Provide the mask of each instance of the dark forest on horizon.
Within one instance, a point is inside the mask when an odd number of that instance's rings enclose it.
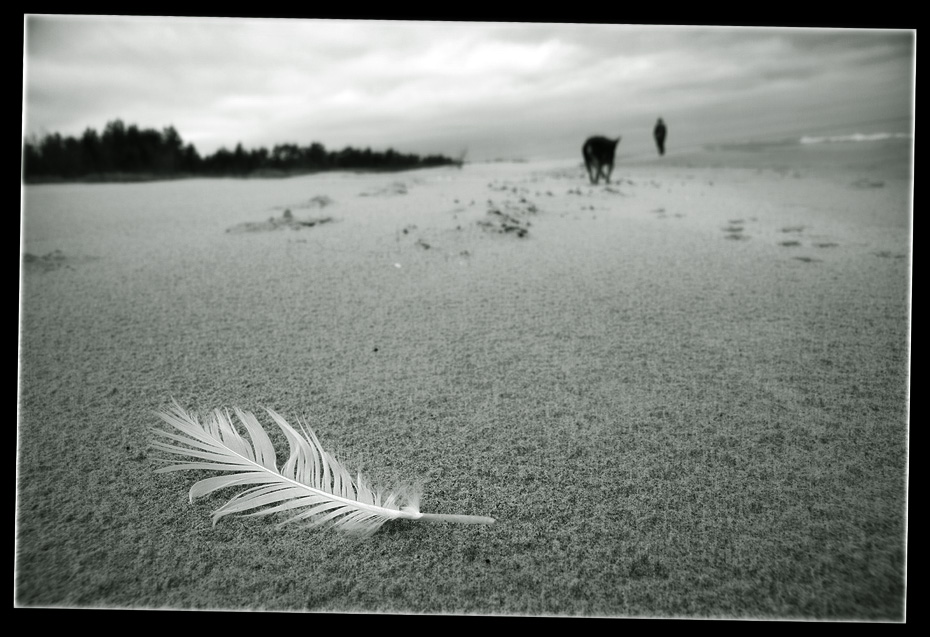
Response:
[[[190,177],[215,177],[282,176],[330,170],[391,171],[462,164],[462,160],[438,155],[422,156],[397,152],[390,148],[383,152],[347,147],[339,151],[327,151],[322,144],[314,142],[304,148],[294,144],[278,144],[270,150],[263,148],[245,150],[240,142],[232,151],[222,147],[211,155],[202,157],[191,143],[186,144],[172,125],[160,131],[125,124],[117,119],[107,123],[102,133],[88,127],[80,138],[62,136],[58,133],[46,134],[40,138],[34,136],[25,140],[23,154],[23,180],[28,183],[59,181],[120,181]]]

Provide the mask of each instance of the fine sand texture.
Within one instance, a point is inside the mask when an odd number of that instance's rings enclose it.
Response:
[[[908,143],[811,148],[703,151],[626,159],[621,148],[611,184],[590,185],[580,161],[496,163],[388,174],[329,173],[282,179],[189,180],[134,184],[62,184],[24,187],[19,368],[15,605],[33,607],[295,610],[371,613],[850,619],[900,621],[904,618],[912,194]],[[198,413],[234,405],[255,412],[272,433],[265,406],[311,426],[331,453],[378,485],[422,484],[421,511],[495,517],[493,526],[390,522],[366,540],[263,518],[227,517],[212,527],[210,514],[236,492],[232,489],[189,502],[187,489],[207,471],[158,474],[151,432],[172,400]]]

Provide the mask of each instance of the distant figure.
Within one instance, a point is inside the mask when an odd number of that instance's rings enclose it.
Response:
[[[601,175],[604,175],[608,184],[610,183],[610,176],[613,169],[616,148],[622,137],[613,140],[600,136],[588,138],[582,149],[586,168],[592,183],[597,184]]]
[[[661,118],[659,118],[654,129],[654,136],[660,156],[665,154],[665,142],[667,131],[665,124]]]

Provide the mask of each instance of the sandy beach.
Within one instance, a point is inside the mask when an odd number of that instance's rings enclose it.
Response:
[[[875,142],[694,149],[659,157],[618,155],[611,184],[590,185],[580,160],[488,163],[396,173],[325,173],[282,179],[199,179],[129,184],[64,184],[23,186],[15,604],[36,607],[313,610],[335,612],[899,620],[904,614],[910,303],[912,241],[910,139]],[[195,473],[156,474],[150,432],[172,400],[196,412],[235,406],[259,413],[266,407],[311,425],[329,450],[378,484],[421,482],[423,511],[493,516],[491,527],[392,522],[366,541],[257,518],[225,518],[213,528],[210,517],[235,491],[187,501]]]

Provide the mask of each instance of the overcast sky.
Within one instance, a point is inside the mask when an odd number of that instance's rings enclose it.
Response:
[[[510,23],[35,16],[25,19],[23,133],[79,136],[87,127],[101,131],[111,119],[159,130],[171,125],[203,155],[241,143],[247,148],[287,143],[323,143],[330,151],[350,146],[456,156],[467,149],[467,159],[573,157],[588,134],[623,135],[620,154],[652,151],[651,128],[660,115],[669,125],[669,151],[720,141],[838,132],[911,132],[916,31],[776,29]]]

